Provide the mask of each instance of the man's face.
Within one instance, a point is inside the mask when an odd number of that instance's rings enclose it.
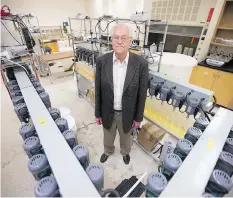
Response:
[[[113,49],[116,54],[122,54],[126,53],[131,45],[132,41],[132,40],[129,36],[129,32],[128,28],[123,26],[118,26],[120,27],[116,27],[113,33],[112,40],[112,45]]]

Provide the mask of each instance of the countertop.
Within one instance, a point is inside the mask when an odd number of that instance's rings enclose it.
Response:
[[[233,73],[233,58],[232,60],[225,64],[224,66],[220,67],[216,67],[208,65],[205,60],[198,63],[199,66],[209,67],[210,68],[223,71]]]

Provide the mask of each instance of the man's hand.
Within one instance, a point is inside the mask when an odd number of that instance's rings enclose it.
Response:
[[[133,122],[132,128],[139,128],[141,123],[142,122],[138,122],[134,121]]]
[[[96,123],[99,125],[103,124],[102,123],[102,118],[96,118]]]

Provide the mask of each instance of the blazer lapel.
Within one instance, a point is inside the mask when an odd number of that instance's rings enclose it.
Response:
[[[108,82],[110,86],[112,89],[113,91],[113,52],[111,53],[109,53],[109,55],[107,59],[106,66],[106,71]]]
[[[134,75],[135,71],[135,66],[133,60],[133,55],[130,51],[129,53],[129,57],[127,69],[125,80],[123,91],[123,94],[125,90],[126,90],[130,83]]]

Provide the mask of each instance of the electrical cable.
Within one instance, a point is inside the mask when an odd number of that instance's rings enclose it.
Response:
[[[141,33],[140,26],[139,27],[136,21],[132,21],[135,23],[136,27],[141,34],[145,34],[145,32],[143,33],[142,31]]]
[[[2,21],[1,22],[2,24],[11,36],[20,46],[24,45],[20,43],[11,33]]]

